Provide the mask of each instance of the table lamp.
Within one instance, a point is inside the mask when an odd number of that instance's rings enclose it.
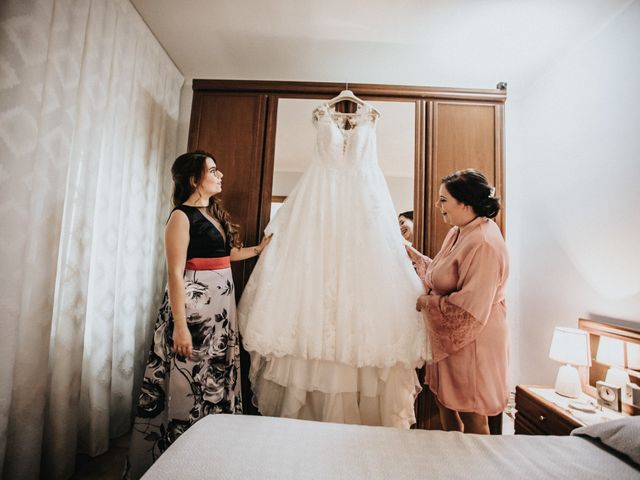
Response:
[[[578,372],[574,366],[590,366],[591,364],[589,341],[589,333],[579,329],[563,327],[555,327],[552,341],[549,353],[549,358],[564,364],[559,370],[556,378],[555,389],[556,393],[571,398],[578,398],[582,390]]]
[[[624,359],[624,341],[609,337],[601,336],[599,342],[596,360],[599,363],[610,367],[607,372],[605,382],[622,388],[624,390],[630,381],[629,375],[623,368],[625,364]]]

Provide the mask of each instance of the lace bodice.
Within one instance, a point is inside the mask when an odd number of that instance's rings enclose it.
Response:
[[[317,139],[316,146],[317,154],[316,159],[328,166],[332,166],[344,168],[355,168],[364,167],[377,157],[375,135],[375,125],[378,115],[367,105],[358,105],[357,111],[353,113],[341,113],[325,104],[314,109],[313,116],[317,131]]]

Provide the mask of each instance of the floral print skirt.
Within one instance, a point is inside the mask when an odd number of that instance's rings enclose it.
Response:
[[[172,350],[173,321],[166,291],[156,324],[137,408],[132,434],[129,459],[129,478],[139,478],[162,453],[190,426],[204,416],[216,413],[242,413],[239,346],[236,318],[234,288],[231,268],[220,270],[186,270],[184,275],[187,324],[192,337],[193,351],[191,359],[175,355]]]

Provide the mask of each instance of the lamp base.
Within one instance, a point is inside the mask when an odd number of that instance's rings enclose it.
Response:
[[[560,367],[556,378],[555,389],[556,393],[569,398],[578,398],[582,392],[580,380],[578,372],[576,368],[567,364]]]

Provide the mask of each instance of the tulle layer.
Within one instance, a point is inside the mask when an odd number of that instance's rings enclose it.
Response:
[[[290,357],[265,357],[252,352],[250,374],[255,404],[263,415],[351,424],[380,425],[401,428],[408,428],[415,423],[414,404],[415,398],[421,389],[415,370],[400,364],[387,368],[359,367],[320,360],[309,361]]]
[[[386,183],[377,164],[361,168],[333,168],[316,161],[308,169],[266,230],[275,235],[259,260],[246,287],[238,308],[238,318],[245,348],[264,356],[292,356],[312,360],[325,360],[360,367],[371,366],[383,368],[402,363],[407,367],[419,366],[429,359],[425,328],[421,315],[415,309],[416,300],[423,288],[404,250],[396,216]]]

